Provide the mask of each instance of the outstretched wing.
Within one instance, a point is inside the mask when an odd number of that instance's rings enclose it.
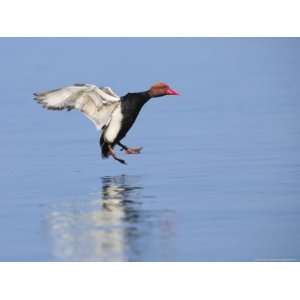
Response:
[[[86,84],[75,84],[75,85],[44,92],[34,94],[34,99],[48,109],[57,110],[67,109],[68,110],[77,109],[84,113],[95,125],[99,129],[106,125],[110,120],[111,115],[114,110],[120,103],[120,97],[108,87],[100,88],[94,85]]]

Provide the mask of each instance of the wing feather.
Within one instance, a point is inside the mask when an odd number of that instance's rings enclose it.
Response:
[[[66,110],[77,109],[84,113],[83,114],[93,122],[98,129],[100,129],[110,121],[111,115],[114,110],[120,103],[120,97],[115,93],[109,87],[99,88],[97,86],[88,84],[76,84],[62,88],[34,94],[34,99],[44,107],[51,110],[59,110],[68,109]]]

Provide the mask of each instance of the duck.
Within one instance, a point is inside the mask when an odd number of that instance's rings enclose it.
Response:
[[[99,142],[101,150],[102,158],[105,159],[110,157],[122,164],[126,164],[125,160],[118,157],[115,151],[115,146],[119,146],[124,153],[129,155],[136,154],[140,154],[143,148],[141,147],[127,147],[122,141],[135,122],[143,106],[151,99],[166,96],[175,96],[180,94],[164,82],[159,82],[152,85],[148,90],[140,92],[131,92],[121,97],[116,94],[110,87],[101,87],[91,84],[76,84],[48,91],[34,93],[34,99],[45,108],[51,110],[71,110],[76,109],[83,113],[89,120],[93,122],[97,129],[101,131]]]

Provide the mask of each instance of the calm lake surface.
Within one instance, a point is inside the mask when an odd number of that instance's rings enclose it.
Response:
[[[28,39],[1,39],[0,41],[1,87],[2,99],[1,103],[0,192],[0,261],[265,261],[300,261],[300,39]],[[32,93],[80,82],[84,82],[110,86],[119,94],[144,90],[160,79],[182,93],[181,97],[166,97],[153,100],[145,106],[133,128],[124,140],[125,145],[145,147],[141,155],[124,156],[129,165],[124,166],[114,161],[101,159],[98,143],[99,135],[92,124],[78,112],[54,112],[45,110],[32,100]]]

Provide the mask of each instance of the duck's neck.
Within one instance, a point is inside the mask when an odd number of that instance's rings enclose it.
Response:
[[[137,93],[141,101],[144,104],[149,101],[152,97],[149,91],[142,91],[144,92]]]
[[[147,90],[143,92],[133,93],[129,93],[126,95],[122,97],[121,103],[122,111],[124,115],[137,116],[137,115],[146,102],[148,102],[151,98]]]
[[[147,102],[151,99],[151,97],[148,91],[142,91],[144,92],[130,93],[129,93],[123,97],[122,96],[123,100],[131,102],[131,103],[141,107]]]

